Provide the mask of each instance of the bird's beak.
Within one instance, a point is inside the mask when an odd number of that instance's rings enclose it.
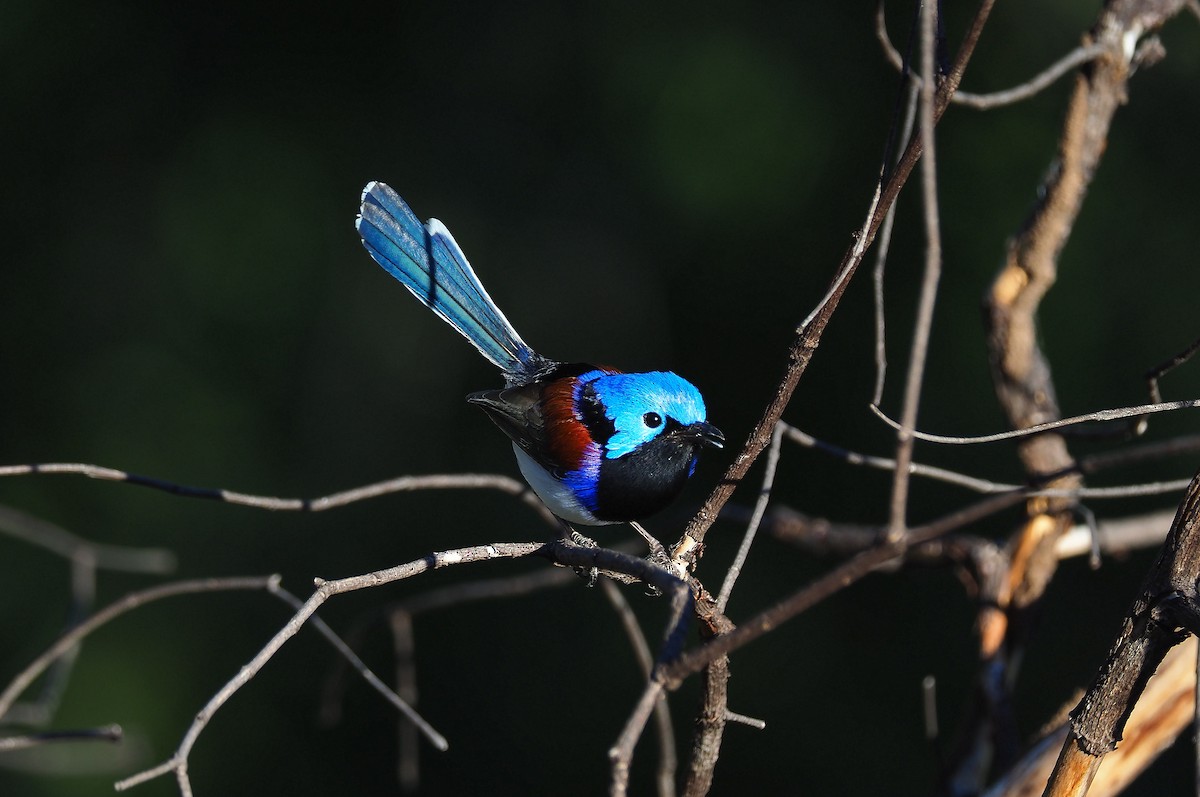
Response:
[[[686,429],[703,444],[709,446],[716,448],[723,448],[725,438],[722,432],[716,427],[706,422],[701,421],[689,425]]]

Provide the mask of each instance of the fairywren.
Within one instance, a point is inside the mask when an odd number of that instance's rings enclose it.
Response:
[[[706,408],[700,392],[688,381],[671,372],[625,373],[612,368],[583,364],[566,364],[540,356],[525,344],[483,287],[447,227],[434,218],[423,225],[405,202],[386,184],[371,181],[363,191],[356,227],[370,256],[426,305],[464,336],[504,374],[505,388],[470,393],[466,400],[480,407],[511,440],[521,472],[534,491],[555,515],[570,523],[601,525],[636,521],[662,509],[677,497],[695,468],[700,450],[706,446],[722,448],[725,436],[706,420]]]

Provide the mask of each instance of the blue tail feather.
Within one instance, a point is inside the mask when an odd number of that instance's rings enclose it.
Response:
[[[482,286],[448,229],[435,218],[423,225],[405,202],[386,184],[372,181],[363,191],[356,227],[368,252],[382,267],[403,284],[422,302],[467,338],[486,358],[504,371],[510,382],[522,382],[551,364],[526,345]]]

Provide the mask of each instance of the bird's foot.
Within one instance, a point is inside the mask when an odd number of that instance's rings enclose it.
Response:
[[[563,521],[563,539],[581,547],[594,549],[600,547],[596,541],[580,533]],[[584,579],[587,587],[593,587],[598,579],[599,569],[594,566],[589,568],[579,567],[573,568],[577,575]]]
[[[640,534],[647,543],[650,549],[650,556],[646,559],[656,563],[669,562],[670,558],[661,542],[642,527],[639,523],[632,521],[628,524]]]
[[[650,552],[645,560],[670,572],[674,572],[670,555],[660,541],[644,529],[639,523],[631,521],[629,525],[633,527],[643,538],[649,546]],[[656,597],[662,594],[661,589],[647,583],[647,594]]]

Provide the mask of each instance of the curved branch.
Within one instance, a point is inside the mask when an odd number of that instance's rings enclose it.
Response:
[[[1093,60],[1104,54],[1105,49],[1097,44],[1078,46],[1026,82],[1005,90],[983,94],[959,91],[952,97],[951,102],[978,110],[987,110],[1017,103],[1030,98],[1047,88],[1068,72]],[[877,8],[875,20],[875,32],[886,59],[900,73],[908,72],[910,81],[920,87],[922,78],[908,70],[903,57],[892,43],[886,27],[884,3],[880,2]]]

